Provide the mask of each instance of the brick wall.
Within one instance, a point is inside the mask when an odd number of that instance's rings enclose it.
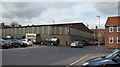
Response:
[[[120,45],[117,44],[117,36],[118,38],[117,26],[114,26],[114,31],[113,32],[109,32],[109,27],[106,27],[105,33],[106,31],[105,38],[105,47],[108,48],[119,48],[120,46]],[[110,36],[114,37],[114,41],[113,44],[110,44],[109,42],[109,38]]]

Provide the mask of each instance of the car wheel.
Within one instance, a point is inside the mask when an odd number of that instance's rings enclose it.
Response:
[[[52,46],[55,44],[51,43],[49,44]]]
[[[83,46],[80,47],[83,48]]]
[[[72,48],[73,48],[73,46],[69,46]]]
[[[17,46],[20,47],[20,44]]]

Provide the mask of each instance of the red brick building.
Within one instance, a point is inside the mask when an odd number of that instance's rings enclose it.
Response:
[[[120,48],[120,16],[118,17],[108,17],[108,18],[105,25],[105,34],[106,32],[105,37],[105,47],[108,48]]]
[[[97,41],[99,40],[99,36],[98,38],[99,34],[99,30],[97,26],[96,25],[96,29],[91,29],[92,33],[93,31],[94,36],[94,40]],[[100,35],[101,33],[100,41],[103,42],[105,41],[105,29],[100,29]]]

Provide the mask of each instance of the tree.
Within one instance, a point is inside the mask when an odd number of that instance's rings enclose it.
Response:
[[[17,23],[18,22],[12,21],[13,22],[9,25],[12,26],[17,27],[21,25]]]

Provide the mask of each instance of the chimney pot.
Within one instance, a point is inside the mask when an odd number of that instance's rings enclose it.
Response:
[[[98,26],[96,26],[96,29],[98,29]]]

